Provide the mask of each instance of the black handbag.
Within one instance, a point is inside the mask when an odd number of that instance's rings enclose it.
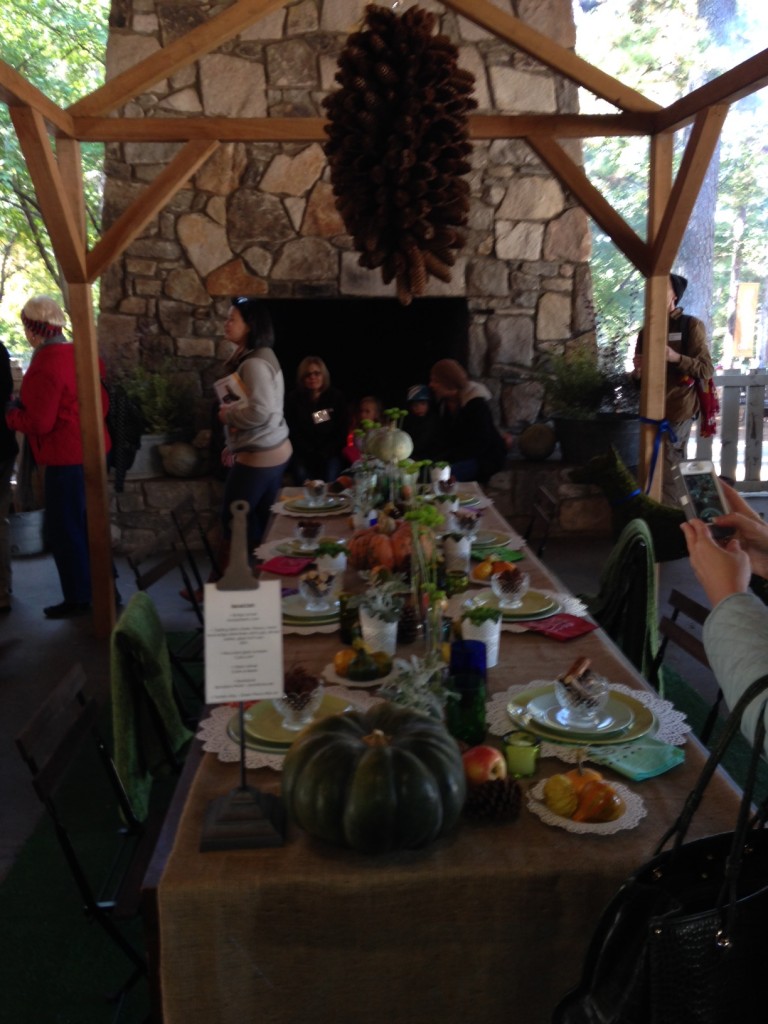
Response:
[[[751,685],[735,706],[678,818],[658,843],[653,859],[629,877],[603,912],[589,946],[579,986],[561,1001],[553,1014],[553,1024],[763,1024],[768,1018],[768,1000],[760,994],[768,965],[768,829],[764,828],[766,804],[753,816],[751,806],[759,758],[764,744],[766,700],[762,705],[752,756],[734,831],[684,843],[684,839],[707,786],[741,722],[745,708],[768,689],[768,674]]]

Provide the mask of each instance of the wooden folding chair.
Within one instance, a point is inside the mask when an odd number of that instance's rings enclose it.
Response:
[[[671,615],[662,617],[659,624],[659,631],[662,638],[656,658],[657,672],[661,665],[670,640],[710,671],[711,667],[700,635],[689,628],[691,623],[698,627],[702,627],[709,613],[706,607],[677,589],[672,589],[669,596],[669,601],[672,611]],[[703,743],[707,744],[717,719],[722,699],[722,692],[718,687],[718,692],[701,730],[700,738]],[[689,622],[689,627],[684,626],[679,621],[681,617]]]
[[[524,535],[526,542],[531,543],[539,523],[539,530],[538,545],[536,549],[537,557],[542,558],[553,520],[556,516],[558,511],[558,501],[545,486],[540,485],[535,494],[530,519]]]
[[[190,494],[171,510],[171,518],[177,531],[178,539],[184,551],[190,571],[195,579],[198,589],[202,590],[204,582],[195,553],[196,548],[193,544],[193,539],[197,538],[208,560],[212,572],[216,578],[221,575],[220,567],[207,533],[204,527]]]
[[[16,745],[31,774],[35,791],[51,819],[58,842],[80,894],[86,914],[99,925],[133,965],[132,973],[113,998],[122,997],[147,970],[145,957],[123,934],[116,920],[135,916],[139,912],[142,881],[163,821],[161,814],[141,824],[135,815],[109,750],[97,727],[99,708],[95,699],[85,694],[85,676],[81,665],[76,664],[62,678],[17,738]],[[74,824],[62,810],[59,791],[79,757],[86,751],[89,743],[95,750],[114,799],[115,823],[115,843],[107,864],[103,864],[103,878],[97,882],[92,869],[87,870]]]

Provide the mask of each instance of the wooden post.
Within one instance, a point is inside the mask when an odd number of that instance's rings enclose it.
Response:
[[[647,419],[659,421],[664,417],[666,382],[666,365],[668,282],[668,268],[654,269],[646,281],[642,376],[640,412]],[[672,187],[672,165],[673,139],[671,133],[652,136],[649,183],[648,237],[651,246],[660,227]],[[640,451],[639,474],[641,485],[646,486],[658,427],[654,423],[642,424]],[[657,464],[650,491],[652,497],[660,499],[662,484],[662,467]]]

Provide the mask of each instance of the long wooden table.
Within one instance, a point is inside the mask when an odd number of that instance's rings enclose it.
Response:
[[[315,1024],[462,1024],[477,1017],[486,1024],[506,1024],[518,1015],[531,1024],[547,1023],[559,998],[577,981],[585,948],[602,908],[626,875],[650,856],[660,835],[675,817],[703,762],[702,747],[690,738],[684,764],[659,778],[629,785],[641,794],[649,812],[636,828],[608,836],[576,835],[545,824],[524,808],[516,822],[502,825],[462,821],[456,832],[424,849],[371,858],[321,844],[291,826],[284,848],[199,853],[201,825],[208,802],[238,785],[238,769],[206,753],[188,767],[189,787],[169,853],[162,847],[146,886],[150,915],[156,913],[160,989],[164,1024],[240,1024],[244,1020],[282,1024],[311,1020]],[[577,653],[591,658],[595,669],[614,681],[641,688],[647,685],[600,629],[565,644],[534,634],[502,634],[499,665],[488,673],[490,691],[557,675]],[[736,793],[724,776],[717,776],[696,820],[694,836],[727,830],[735,819]],[[286,657],[320,671],[339,646],[338,635],[286,636]],[[529,551],[524,563],[535,587],[565,589]],[[279,793],[280,775],[265,769],[248,774],[250,784]],[[296,521],[280,515],[273,522],[270,537],[290,536]],[[540,760],[537,779],[562,770],[562,761]],[[483,525],[494,529],[507,526],[494,510],[487,510]],[[347,523],[334,518],[326,532],[346,533]]]

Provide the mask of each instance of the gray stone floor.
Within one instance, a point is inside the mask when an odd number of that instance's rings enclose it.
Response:
[[[31,790],[29,776],[15,749],[14,740],[59,676],[75,662],[82,662],[93,689],[104,696],[108,688],[108,642],[94,639],[88,617],[70,620],[51,621],[44,618],[41,608],[61,600],[56,570],[49,555],[18,558],[14,563],[13,612],[0,618],[0,803],[2,818],[0,830],[0,879],[4,876],[39,817],[39,805]],[[581,537],[555,537],[548,542],[543,561],[573,593],[595,593],[601,568],[612,547],[610,539]],[[169,630],[193,629],[196,621],[192,610],[178,595],[180,580],[169,577],[152,590],[164,623]],[[675,586],[706,602],[686,560],[663,564],[660,571],[659,610],[663,612],[669,590]],[[681,674],[709,697],[717,690],[712,675],[675,648],[670,648],[668,658]],[[118,585],[125,601],[136,590],[129,569],[118,560]],[[761,511],[768,509],[768,495],[755,499],[755,505]]]

